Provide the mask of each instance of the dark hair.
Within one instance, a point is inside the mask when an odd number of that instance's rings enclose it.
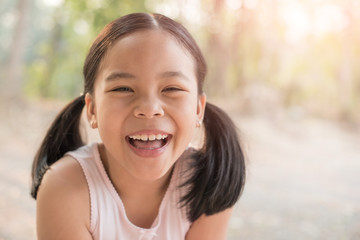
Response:
[[[226,209],[234,205],[241,195],[245,182],[245,158],[239,142],[238,135],[235,125],[227,114],[217,106],[207,102],[205,110],[204,122],[205,136],[205,143],[201,149],[193,153],[191,165],[194,172],[190,176],[186,182],[181,187],[191,186],[185,196],[181,200],[182,206],[188,206],[188,218],[192,221],[194,221],[203,214],[211,215]]]
[[[49,167],[66,153],[84,145],[80,135],[79,124],[82,110],[84,106],[84,95],[88,93],[92,93],[99,66],[107,51],[117,41],[123,37],[137,31],[149,29],[160,29],[172,35],[195,59],[199,95],[203,92],[202,88],[207,69],[204,58],[197,44],[188,31],[180,24],[160,14],[134,13],[122,17],[113,21],[106,26],[97,37],[92,45],[86,58],[83,70],[84,78],[84,94],[73,101],[61,111],[49,129],[34,159],[32,170],[32,181],[31,196],[36,199],[38,190],[43,176]],[[245,180],[245,170],[244,157],[239,142],[234,124],[224,111],[214,105],[207,103],[204,116],[205,136],[205,143],[202,149],[192,154],[194,171],[181,187],[190,186],[189,191],[181,199],[182,205],[187,207],[189,221],[194,221],[202,214],[211,215],[234,205],[242,192]]]

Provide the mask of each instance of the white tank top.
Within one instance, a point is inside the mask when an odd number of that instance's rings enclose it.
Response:
[[[180,191],[179,187],[183,169],[180,169],[186,164],[182,164],[184,160],[178,160],[175,166],[170,183],[161,203],[158,215],[150,228],[142,228],[135,225],[127,218],[125,209],[121,199],[108,176],[101,161],[97,143],[82,147],[72,152],[66,153],[76,159],[80,164],[84,173],[88,185],[90,196],[90,210],[91,214],[90,225],[90,231],[94,240],[133,240],[137,239],[142,240],[165,240],[169,239],[174,240],[183,240],[191,224],[186,217],[185,209],[179,207]]]

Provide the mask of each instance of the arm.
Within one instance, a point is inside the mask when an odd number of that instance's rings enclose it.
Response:
[[[89,229],[90,221],[90,212],[89,195],[86,181],[80,166],[76,161],[70,157],[64,157],[51,166],[45,175],[40,186],[37,198],[37,235],[39,240],[46,239],[54,240],[57,239],[69,239],[88,240],[92,239]]]
[[[229,208],[219,213],[213,215],[207,216],[203,215],[198,219],[194,222],[192,224],[186,236],[186,240],[225,240],[226,238],[228,224],[230,219],[233,208]]]

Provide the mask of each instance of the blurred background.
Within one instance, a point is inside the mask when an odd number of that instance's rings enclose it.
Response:
[[[205,85],[205,90],[210,100],[224,108],[232,117],[239,128],[248,163],[248,180],[244,193],[237,204],[230,223],[227,239],[360,239],[360,1],[352,0],[112,0],[0,0],[0,190],[0,239],[35,239],[35,201],[29,196],[30,172],[33,156],[49,124],[63,105],[81,93],[83,84],[82,67],[87,52],[94,38],[106,23],[120,16],[133,12],[156,12],[164,14],[180,22],[193,34],[207,59],[209,70]]]

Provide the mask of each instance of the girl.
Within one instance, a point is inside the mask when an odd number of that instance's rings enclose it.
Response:
[[[37,239],[173,239],[225,239],[232,207],[238,199],[243,189],[245,178],[244,156],[240,147],[234,124],[222,110],[207,102],[202,87],[206,72],[206,66],[202,53],[192,37],[182,25],[160,14],[135,13],[119,18],[107,25],[97,37],[88,54],[83,69],[85,81],[84,94],[74,100],[61,111],[48,131],[35,157],[32,170],[32,195],[37,201]],[[90,126],[99,130],[101,142],[84,146],[79,129],[80,116],[84,105]],[[205,138],[203,147],[198,150],[188,147],[195,132],[204,122]]]

